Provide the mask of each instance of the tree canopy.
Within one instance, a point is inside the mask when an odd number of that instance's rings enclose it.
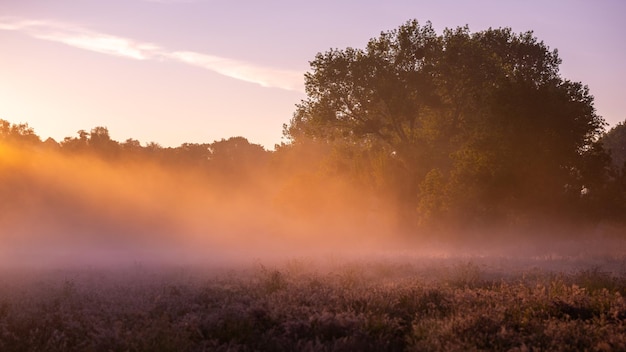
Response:
[[[471,33],[468,27],[447,29],[439,36],[430,23],[421,26],[417,21],[409,21],[397,29],[381,33],[378,38],[371,39],[364,49],[333,49],[316,55],[305,78],[307,99],[300,103],[289,125],[285,125],[285,133],[295,144],[311,141],[335,146],[343,158],[349,159],[357,172],[364,172],[370,185],[392,191],[421,222],[451,218],[465,224],[492,220],[518,222],[531,214],[566,213],[585,201],[585,194],[593,193],[604,168],[599,167],[588,173],[590,164],[606,163],[605,155],[595,144],[605,128],[605,121],[596,113],[588,86],[560,77],[558,50],[552,50],[530,32],[515,34],[508,27]]]
[[[602,143],[605,149],[610,152],[610,153],[614,166],[618,168],[626,168],[626,121],[620,123],[607,132],[602,138]]]

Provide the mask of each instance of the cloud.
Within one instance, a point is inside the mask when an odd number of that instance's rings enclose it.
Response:
[[[97,32],[69,24],[51,21],[26,20],[11,18],[0,18],[0,30],[9,30],[21,32],[35,38],[62,43],[74,47],[99,53],[138,60],[166,60],[175,61],[209,70],[231,78],[258,84],[264,87],[270,87],[303,92],[303,72],[265,67],[246,62],[200,53],[188,51],[169,51],[155,44],[138,42],[131,39]]]
[[[125,57],[139,60],[143,60],[152,58],[154,53],[158,51],[160,47],[150,44],[136,43],[130,40],[123,38],[91,32],[74,33],[70,34],[61,32],[55,32],[36,35],[36,38],[60,42],[72,46],[83,49],[111,55]]]
[[[264,87],[274,87],[289,90],[297,91],[302,89],[303,74],[296,71],[283,70],[261,67],[244,62],[215,56],[185,51],[187,52],[174,52],[168,55],[172,59],[219,73],[226,76],[241,80],[259,84]]]
[[[0,18],[0,29],[19,31],[38,39],[53,41],[63,43],[75,47],[100,53],[129,58],[143,60],[151,58],[161,50],[158,46],[152,44],[140,43],[124,38],[95,32],[79,27],[62,23],[50,21],[44,21],[22,20],[6,18]]]

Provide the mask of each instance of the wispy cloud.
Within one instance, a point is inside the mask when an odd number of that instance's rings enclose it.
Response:
[[[272,87],[295,91],[303,91],[303,72],[264,67],[250,63],[212,55],[188,51],[171,51],[154,44],[138,42],[131,39],[92,31],[82,27],[60,22],[28,20],[9,18],[0,18],[0,30],[6,30],[19,31],[35,38],[62,43],[71,46],[100,53],[139,60],[170,60],[191,65],[212,71],[235,79],[258,84],[264,87]]]
[[[289,90],[302,90],[303,74],[299,72],[279,69],[261,67],[244,62],[215,56],[185,51],[187,52],[174,52],[169,54],[168,57],[188,64],[193,65],[216,72],[229,77],[255,83],[265,87],[274,87]]]
[[[129,39],[100,33],[88,30],[84,28],[62,23],[50,21],[45,21],[23,20],[7,18],[0,18],[0,29],[19,31],[27,34],[35,38],[57,42],[83,49],[106,54],[141,60],[148,59],[154,57],[162,49],[155,45],[135,42]]]

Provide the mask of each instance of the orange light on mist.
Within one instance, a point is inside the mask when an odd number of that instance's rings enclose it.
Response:
[[[295,255],[303,251],[352,249],[365,247],[378,248],[373,241],[389,240],[392,231],[383,206],[373,215],[371,202],[364,198],[363,192],[344,180],[320,176],[305,170],[311,159],[290,163],[287,167],[232,170],[216,164],[207,168],[198,168],[189,165],[160,163],[149,158],[106,158],[90,153],[78,153],[43,147],[16,147],[0,143],[0,171],[8,171],[0,173],[0,199],[11,214],[0,220],[2,227],[0,240],[5,248],[36,248],[40,252],[59,252],[85,257],[89,252],[106,253],[107,249],[153,251],[156,257],[170,252],[193,253],[207,259],[220,253],[244,253],[248,256]]]
[[[20,162],[21,156],[17,150],[11,146],[5,143],[0,142],[0,167],[14,166]]]

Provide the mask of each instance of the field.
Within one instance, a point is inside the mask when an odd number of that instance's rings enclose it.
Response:
[[[0,351],[318,351],[545,350],[626,350],[626,261],[620,257],[542,257],[526,258],[466,256],[442,256],[416,257],[404,254],[346,258],[335,255],[266,261],[252,259],[247,263],[235,265],[158,266],[135,262],[114,267],[4,268],[0,275]]]

